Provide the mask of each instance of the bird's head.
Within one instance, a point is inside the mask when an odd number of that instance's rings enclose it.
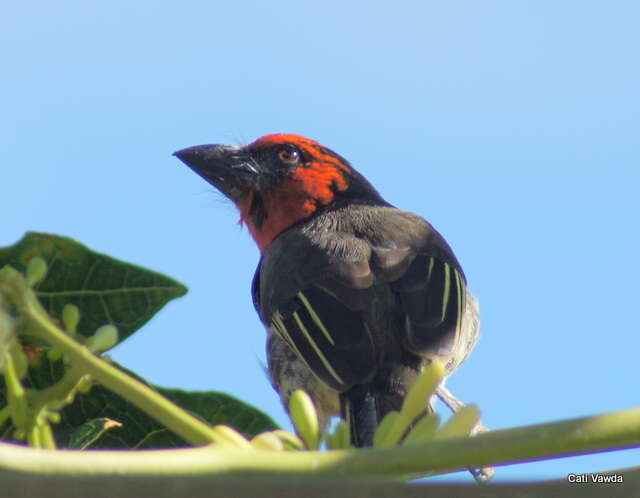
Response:
[[[314,216],[321,209],[344,200],[378,203],[385,203],[376,190],[339,155],[315,141],[298,135],[288,134],[273,134],[264,136],[245,146],[213,145],[200,145],[176,151],[175,155],[193,170],[234,202],[240,211],[241,223],[245,223],[260,249],[263,253],[278,235],[300,221]]]

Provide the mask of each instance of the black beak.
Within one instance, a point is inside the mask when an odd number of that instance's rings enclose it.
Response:
[[[173,154],[195,172],[235,202],[249,189],[257,185],[260,174],[258,167],[243,147],[223,145],[199,145],[177,151]]]

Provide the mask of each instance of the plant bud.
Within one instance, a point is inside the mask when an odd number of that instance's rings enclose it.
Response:
[[[340,420],[333,434],[329,435],[327,438],[327,444],[330,449],[345,449],[351,447],[350,434],[349,423],[344,420]]]
[[[65,326],[67,333],[72,336],[75,335],[80,318],[80,312],[78,307],[72,304],[66,304],[63,309],[62,314],[62,319]]]
[[[319,424],[315,407],[311,399],[305,391],[297,390],[292,393],[289,403],[290,416],[297,431],[304,442],[309,449],[316,449],[319,444]]]
[[[257,435],[251,440],[251,444],[254,448],[263,450],[276,451],[282,451],[284,447],[282,440],[276,435],[272,432],[264,432]]]
[[[231,427],[226,425],[216,425],[213,429],[216,434],[223,438],[225,442],[241,448],[251,448],[251,445],[248,440],[237,431]]]
[[[480,412],[477,406],[473,405],[466,405],[452,416],[435,434],[434,440],[439,440],[456,437],[469,436],[470,432],[477,424],[480,417]]]
[[[89,350],[95,353],[107,351],[116,345],[118,341],[118,333],[117,328],[113,325],[106,325],[99,327],[95,334],[87,339],[86,346]]]
[[[438,427],[440,418],[437,414],[431,413],[420,420],[411,430],[402,443],[404,445],[408,445],[425,443],[432,440]]]
[[[379,424],[375,432],[373,440],[373,446],[375,447],[388,446],[393,443],[387,443],[386,439],[389,432],[395,423],[398,416],[399,416],[399,412],[395,411],[391,411],[385,416]]]
[[[281,440],[283,444],[285,449],[299,450],[304,449],[304,444],[302,440],[296,435],[290,432],[280,429],[270,431]]]
[[[27,285],[32,286],[42,281],[46,275],[47,271],[47,265],[45,261],[40,257],[33,257],[29,262],[27,266],[26,275],[26,279]]]

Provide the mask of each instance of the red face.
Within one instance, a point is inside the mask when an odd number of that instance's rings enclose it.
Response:
[[[347,191],[353,171],[345,159],[315,141],[294,134],[273,134],[264,136],[244,147],[216,145],[196,146],[176,152],[177,156],[235,203],[241,213],[241,222],[245,223],[262,252],[267,249],[275,237],[299,221],[312,215],[320,207],[330,204],[340,192]]]

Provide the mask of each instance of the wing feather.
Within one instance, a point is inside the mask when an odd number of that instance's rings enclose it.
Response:
[[[272,328],[305,362],[316,375],[333,388],[339,391],[344,391],[370,377],[375,367],[375,346],[370,333],[359,312],[348,309],[332,296],[319,288],[311,287],[303,291],[299,291],[293,299],[272,316]]]
[[[425,357],[443,356],[446,361],[453,355],[460,340],[460,330],[467,292],[465,279],[457,260],[444,240],[426,221],[412,214],[386,207],[369,209],[364,215],[314,221],[308,230],[291,230],[279,236],[265,254],[256,274],[253,286],[254,301],[264,323],[300,357],[314,374],[332,388],[344,393],[355,385],[370,382],[388,353],[389,345],[400,344],[409,353]],[[346,230],[328,230],[327,227],[340,227],[346,220],[361,224]],[[386,316],[384,326],[377,319]],[[378,305],[384,310],[371,310]]]

